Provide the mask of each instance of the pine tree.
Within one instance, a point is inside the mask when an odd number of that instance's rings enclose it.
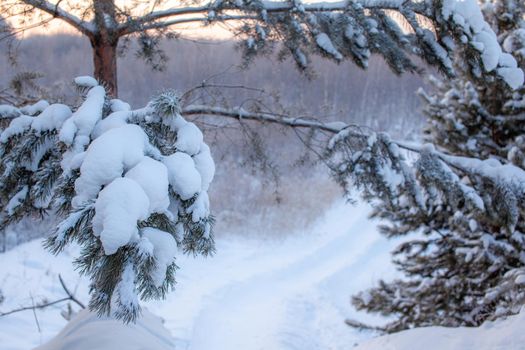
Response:
[[[517,313],[525,301],[525,228],[524,224],[525,202],[525,147],[525,88],[514,90],[489,78],[480,79],[467,69],[462,54],[455,61],[457,77],[451,80],[433,78],[434,89],[431,93],[420,91],[425,103],[424,111],[429,121],[425,139],[436,146],[412,147],[420,155],[413,165],[398,150],[398,145],[382,134],[370,140],[361,155],[352,151],[353,180],[363,187],[365,197],[375,203],[372,216],[387,220],[380,230],[388,237],[403,237],[403,242],[393,252],[394,262],[405,277],[391,281],[380,281],[378,286],[354,296],[352,302],[357,309],[394,317],[393,321],[378,329],[389,333],[409,328],[434,325],[449,326],[477,326],[486,320]],[[498,35],[498,40],[504,50],[499,62],[515,57],[520,68],[525,68],[525,6],[524,2],[495,0],[484,4],[485,17]],[[376,182],[371,184],[362,178],[374,170]],[[348,172],[336,170],[341,182],[349,181]],[[347,321],[352,326],[370,327],[353,321]]]
[[[81,247],[81,253],[74,262],[80,272],[90,278],[90,308],[100,314],[110,314],[127,322],[134,321],[140,312],[139,298],[143,300],[163,298],[175,284],[175,255],[178,249],[188,253],[208,255],[214,252],[214,243],[207,191],[215,170],[209,147],[203,141],[203,135],[196,125],[181,118],[178,94],[172,91],[166,91],[158,95],[143,109],[133,110],[123,101],[108,98],[105,89],[91,77],[80,77],[75,80],[83,96],[83,103],[73,110],[64,104],[49,104],[44,101],[21,109],[5,106],[0,107],[0,117],[13,119],[0,136],[0,156],[2,160],[0,168],[0,227],[4,227],[25,217],[53,213],[64,219],[44,244],[55,254],[72,242],[77,242]]]

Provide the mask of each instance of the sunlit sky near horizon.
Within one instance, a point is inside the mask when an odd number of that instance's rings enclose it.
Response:
[[[183,24],[171,27],[174,30],[179,34],[187,38],[216,39],[231,39],[233,36],[230,30],[226,29],[224,24],[218,24],[204,27],[199,24]],[[21,35],[54,35],[61,34],[82,35],[67,23],[59,19],[53,20],[44,27],[37,27],[26,31]],[[192,6],[198,6],[204,4],[209,3],[209,0],[195,1],[168,0],[162,2],[162,5],[154,5],[157,7],[152,7],[152,4],[156,4],[160,1],[144,1],[144,5],[134,7],[133,11],[136,15],[153,11],[160,10],[172,7],[183,7],[185,2]],[[91,1],[85,0],[65,1],[59,0],[60,6],[65,9],[71,4],[76,7],[80,6],[83,3],[88,3]],[[128,0],[116,0],[115,3],[122,8],[127,3],[132,2]],[[308,3],[316,2],[320,1],[325,2],[336,2],[339,0],[303,0],[303,2]],[[51,3],[56,4],[58,0],[50,0]],[[278,2],[280,0],[272,0]]]
[[[186,24],[184,25],[175,26],[171,28],[181,35],[187,38],[196,38],[216,40],[227,39],[232,38],[233,36],[230,31],[218,24],[204,27],[203,26],[191,25]],[[58,35],[62,34],[77,35],[82,36],[79,32],[69,25],[59,19],[57,19],[52,21],[47,25],[28,30],[18,37],[37,35]]]
[[[169,27],[182,36],[189,38],[214,39],[228,39],[232,37],[231,32],[222,24],[211,25],[205,27],[200,24],[180,24],[180,25]],[[37,35],[55,35],[60,34],[81,35],[80,33],[67,23],[59,19],[56,19],[51,21],[46,25],[27,30],[19,35],[19,37]],[[143,6],[143,8],[138,7],[134,8],[137,14],[146,13],[151,11],[175,6],[180,7],[181,1],[166,1],[162,7],[154,9],[148,4]],[[73,1],[73,4],[77,5],[82,2],[88,2],[86,1]],[[115,2],[122,5],[127,1],[117,1]],[[51,2],[56,3],[56,1]]]
[[[224,40],[233,38],[232,31],[227,28],[235,25],[231,22],[227,24],[219,23],[213,25],[205,26],[199,23],[191,24],[179,24],[170,28],[183,37],[192,39]],[[19,39],[25,36],[40,35],[56,35],[60,34],[81,35],[77,30],[65,22],[59,19],[54,19],[44,26],[37,27],[26,31],[20,34]],[[166,1],[160,6],[154,8],[150,5],[157,2],[149,1],[145,1],[143,6],[133,8],[133,12],[138,15],[149,12],[174,7],[183,7],[181,0]],[[86,3],[89,1],[83,0],[70,2],[66,1],[58,1],[63,4],[72,3],[76,6],[82,3]],[[122,7],[127,2],[124,0],[117,0],[116,3]],[[316,2],[316,0],[302,0],[306,3]],[[190,6],[195,6],[201,3],[209,2],[206,0]],[[333,2],[337,0],[323,0],[323,2]],[[56,0],[51,2],[56,4]],[[393,19],[397,21],[398,17]],[[63,8],[67,8],[62,5]]]

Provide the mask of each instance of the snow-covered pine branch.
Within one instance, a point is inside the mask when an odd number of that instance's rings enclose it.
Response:
[[[525,175],[522,151],[523,112],[505,107],[498,116],[491,115],[485,104],[465,96],[473,93],[472,88],[439,92],[443,97],[435,97],[427,94],[425,98],[433,101],[430,111],[441,113],[431,120],[443,139],[430,137],[427,142],[436,142],[437,146],[392,140],[387,134],[374,132],[368,129],[342,123],[323,123],[319,121],[265,112],[258,108],[252,110],[192,105],[183,108],[183,115],[201,114],[237,119],[242,122],[255,121],[265,123],[275,123],[291,127],[313,129],[333,135],[328,143],[327,160],[334,176],[348,192],[358,187],[366,200],[375,206],[374,216],[385,219],[386,224],[382,226],[383,232],[390,237],[419,232],[422,237],[403,244],[395,251],[396,262],[410,279],[379,283],[379,287],[355,297],[354,302],[361,309],[393,315],[397,318],[383,329],[390,332],[418,325],[477,325],[486,319],[516,312],[525,299],[522,287],[524,272],[523,246],[525,242],[522,225],[525,206]],[[491,79],[479,85],[491,101],[502,93],[514,102],[521,95],[524,88],[514,91]],[[494,148],[494,131],[509,138],[510,143],[504,143],[498,151]],[[442,117],[447,117],[444,129],[437,129]],[[478,147],[472,147],[473,140],[480,143]],[[468,113],[464,118],[459,108]],[[450,295],[455,296],[453,301],[448,300]]]
[[[522,103],[525,89],[521,87],[513,91],[489,80],[480,80],[470,74],[459,58],[456,63],[460,74],[453,80],[433,79],[434,90],[421,92],[425,105],[424,111],[429,120],[426,139],[436,147],[426,147],[426,155],[415,162],[414,174],[415,182],[407,181],[398,175],[407,163],[402,164],[392,157],[375,157],[380,151],[387,155],[388,141],[381,142],[363,155],[370,158],[364,166],[356,162],[366,173],[375,167],[381,175],[372,183],[364,183],[365,191],[374,203],[374,216],[388,220],[382,229],[389,236],[404,236],[409,233],[417,233],[417,237],[408,237],[394,252],[394,262],[404,274],[403,278],[392,281],[381,281],[378,286],[355,296],[352,301],[357,308],[395,317],[383,329],[388,332],[419,326],[476,326],[487,320],[519,312],[525,301],[525,198],[524,193],[525,107]],[[487,1],[484,7],[485,17],[497,33],[504,55],[516,56],[519,67],[524,68],[525,28],[525,4],[520,1],[495,1]],[[425,206],[418,206],[413,193],[418,193]],[[395,185],[394,197],[388,186],[393,180]],[[397,172],[380,170],[393,167]],[[343,179],[349,176],[341,173]]]
[[[108,98],[103,87],[90,77],[79,77],[74,81],[87,91],[84,102],[76,109],[60,104],[43,104],[20,109],[0,107],[1,117],[14,117],[7,128],[0,134],[1,176],[0,222],[2,227],[29,215],[57,212],[63,219],[45,245],[53,252],[58,254],[69,242],[77,242],[82,249],[76,263],[79,270],[91,279],[91,300],[89,306],[100,314],[112,314],[127,322],[134,321],[140,312],[139,299],[163,298],[175,283],[175,255],[178,249],[188,253],[208,255],[215,250],[207,190],[214,176],[215,166],[208,146],[204,143],[202,133],[195,124],[186,121],[180,114],[179,96],[170,90],[160,94],[141,110],[133,111],[122,101]]]
[[[326,156],[335,177],[347,190],[357,185],[368,199],[381,198],[397,203],[413,204],[428,214],[429,210],[424,202],[430,197],[440,197],[444,195],[447,204],[460,205],[468,205],[470,209],[484,215],[486,208],[482,194],[497,191],[509,191],[516,196],[515,206],[508,206],[507,198],[495,195],[490,201],[491,211],[500,226],[513,233],[518,219],[519,206],[525,199],[525,173],[520,167],[493,159],[486,159],[451,155],[435,149],[431,144],[422,145],[393,140],[386,133],[377,133],[360,127],[339,122],[323,123],[319,121],[280,115],[268,112],[250,111],[240,108],[227,108],[197,105],[190,105],[182,109],[183,116],[196,114],[225,117],[234,119],[278,124],[296,128],[307,128],[335,134],[328,142]],[[407,160],[403,154],[415,154],[419,158],[416,162]],[[403,191],[407,191],[407,197],[399,196]]]
[[[95,76],[106,83],[112,96],[117,96],[117,48],[121,40],[128,40],[134,34],[138,39],[139,49],[138,54],[156,69],[162,69],[167,58],[160,46],[162,36],[177,37],[183,33],[179,24],[192,23],[204,26],[228,22],[230,31],[240,40],[244,59],[247,65],[255,56],[266,54],[278,48],[280,58],[291,56],[301,71],[311,71],[310,55],[317,54],[337,62],[350,60],[365,70],[372,53],[382,56],[395,73],[420,71],[420,60],[452,77],[457,73],[453,63],[456,55],[460,55],[472,76],[481,79],[488,77],[502,81],[514,89],[523,84],[523,74],[512,57],[502,51],[494,31],[484,19],[477,0],[378,0],[348,0],[332,2],[321,2],[246,0],[221,0],[199,2],[193,5],[183,4],[176,6],[153,3],[149,12],[138,11],[136,6],[126,5],[118,8],[112,0],[97,0],[75,7],[56,1],[20,0],[0,5],[0,12],[10,15],[18,14],[21,20],[15,31],[24,30],[28,17],[35,16],[35,11],[16,11],[21,8],[39,9],[48,15],[47,22],[56,18],[70,24],[89,38],[93,48]]]

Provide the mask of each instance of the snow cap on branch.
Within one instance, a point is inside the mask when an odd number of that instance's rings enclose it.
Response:
[[[214,252],[214,243],[211,227],[212,222],[207,191],[213,178],[215,167],[209,150],[198,127],[181,116],[178,94],[171,91],[163,93],[141,110],[131,111],[129,105],[122,101],[108,99],[105,89],[90,77],[79,77],[74,81],[83,88],[84,101],[73,113],[67,105],[42,105],[30,116],[12,108],[1,107],[3,114],[19,114],[1,134],[0,153],[3,157],[0,172],[2,188],[0,226],[19,220],[25,215],[46,210],[56,211],[63,219],[47,242],[47,247],[55,253],[60,252],[70,241],[77,241],[82,247],[81,254],[76,261],[81,272],[91,278],[91,297],[90,308],[101,314],[111,314],[127,322],[134,321],[140,312],[139,299],[163,298],[175,283],[175,254],[180,251],[206,255]]]

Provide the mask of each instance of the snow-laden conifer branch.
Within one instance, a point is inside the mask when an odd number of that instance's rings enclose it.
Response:
[[[297,1],[241,1],[219,0],[200,6],[165,9],[129,19],[119,25],[120,35],[163,28],[181,23],[198,22],[205,24],[232,20],[243,23],[234,30],[245,41],[244,56],[248,61],[255,55],[265,52],[272,42],[282,40],[300,69],[306,69],[309,65],[308,55],[315,51],[328,58],[339,62],[348,57],[360,66],[366,69],[371,53],[381,54],[393,70],[398,73],[417,70],[417,66],[410,56],[415,53],[425,61],[451,76],[456,73],[452,63],[453,50],[459,46],[464,47],[465,60],[474,76],[481,70],[501,79],[514,89],[523,84],[523,72],[518,68],[514,59],[503,53],[492,29],[484,20],[476,0],[416,1],[351,1],[308,3]],[[398,23],[390,17],[392,12],[398,13],[410,26],[411,32],[401,29]]]
[[[523,71],[517,67],[515,59],[503,51],[492,28],[484,19],[476,0],[371,1],[367,0],[327,2],[222,0],[170,7],[146,13],[135,12],[131,7],[118,8],[112,1],[96,0],[88,5],[69,9],[60,6],[60,2],[51,3],[46,0],[18,0],[18,4],[32,6],[69,23],[89,37],[95,52],[94,58],[95,74],[100,79],[106,81],[112,95],[117,94],[116,53],[120,38],[135,34],[139,37],[139,54],[156,69],[162,68],[166,58],[159,46],[161,36],[176,36],[180,34],[176,26],[183,23],[197,23],[206,25],[225,22],[237,24],[228,27],[240,42],[245,65],[250,63],[257,55],[267,54],[279,46],[283,48],[279,55],[290,56],[296,63],[298,68],[308,74],[312,70],[310,56],[316,54],[337,62],[350,60],[363,69],[367,68],[370,56],[374,54],[381,55],[396,74],[421,71],[421,66],[416,57],[450,76],[456,75],[456,68],[452,63],[455,55],[461,55],[463,64],[473,77],[480,79],[490,78],[499,80],[516,90],[524,83]],[[399,22],[393,19],[392,14],[397,14],[411,29],[402,28]],[[14,11],[9,6],[0,5],[0,9],[10,14]],[[93,17],[89,23],[81,19],[86,16]]]
[[[492,158],[484,159],[449,154],[429,144],[419,144],[393,140],[387,134],[374,132],[368,129],[342,123],[325,124],[318,121],[238,108],[229,109],[205,106],[189,106],[183,109],[182,114],[200,114],[267,123],[275,123],[291,127],[315,129],[332,135],[327,143],[326,161],[337,181],[349,192],[358,187],[364,199],[374,204],[374,216],[388,221],[381,228],[386,235],[394,237],[420,230],[423,237],[402,244],[395,250],[396,262],[413,279],[381,282],[377,288],[355,295],[353,302],[359,309],[395,315],[400,318],[375,329],[387,332],[397,331],[412,325],[477,325],[485,319],[516,312],[525,299],[522,287],[525,280],[525,271],[523,263],[523,246],[525,240],[521,223],[525,218],[525,172],[521,166]],[[350,321],[349,325],[365,328],[369,326]],[[457,297],[451,303],[450,292]]]
[[[354,296],[353,303],[358,309],[394,317],[383,328],[387,333],[409,328],[434,325],[449,326],[477,326],[487,320],[519,312],[525,302],[525,220],[524,179],[525,155],[523,87],[512,91],[485,78],[481,80],[469,73],[460,55],[454,64],[460,68],[458,77],[451,80],[433,79],[433,91],[421,91],[424,102],[424,112],[429,120],[426,139],[434,144],[440,152],[425,145],[426,155],[415,162],[415,181],[425,205],[423,209],[413,204],[413,195],[398,181],[396,198],[387,193],[367,191],[374,202],[374,217],[386,219],[381,229],[388,236],[404,236],[410,233],[394,251],[394,262],[403,273],[403,278],[390,281],[382,281],[375,287]],[[512,54],[521,68],[525,67],[525,31],[525,2],[511,1],[489,1],[484,7],[485,17],[495,31],[504,51],[500,58]],[[371,159],[379,159],[379,165],[397,161],[374,157],[374,148],[368,151]],[[423,150],[421,146],[405,144],[406,148],[419,152]],[[367,325],[350,324],[359,328]]]
[[[12,118],[9,126],[0,133],[0,155],[2,159],[0,170],[0,225],[4,227],[30,215],[43,215],[52,211],[63,219],[46,242],[46,247],[56,254],[71,242],[78,242],[83,249],[75,262],[80,272],[91,279],[91,295],[90,308],[101,314],[110,313],[127,322],[133,322],[140,313],[139,300],[163,298],[175,285],[175,256],[178,250],[188,253],[208,255],[214,252],[213,224],[207,192],[214,175],[215,168],[209,147],[204,143],[202,134],[195,124],[186,121],[180,114],[179,96],[173,91],[162,92],[142,110],[131,111],[129,105],[122,101],[108,98],[105,89],[92,77],[77,77],[74,82],[86,92],[84,102],[73,111],[67,105],[43,103],[17,108],[0,107],[0,116]]]
[[[144,23],[164,18],[178,16],[183,16],[200,13],[206,13],[210,11],[227,10],[241,10],[248,8],[263,10],[267,13],[282,12],[299,9],[306,12],[322,12],[345,11],[353,4],[357,4],[367,9],[381,9],[398,10],[401,8],[411,9],[416,12],[423,15],[428,15],[433,2],[429,1],[422,2],[420,1],[401,1],[395,0],[391,1],[387,0],[375,1],[366,0],[360,1],[309,2],[305,3],[298,1],[243,1],[239,2],[218,0],[210,2],[202,6],[191,6],[179,8],[173,8],[151,12],[122,25],[124,27],[136,21]]]
[[[248,111],[242,108],[229,108],[200,105],[191,105],[182,109],[182,115],[203,115],[218,116],[241,120],[247,120],[278,124],[295,128],[310,128],[335,134],[330,140],[328,144],[328,149],[331,150],[335,148],[336,144],[347,138],[363,141],[370,138],[374,138],[376,134],[372,131],[368,131],[356,125],[351,125],[341,122],[324,123],[313,119],[295,118],[287,115],[277,114],[266,112],[256,112]],[[423,145],[390,139],[386,134],[381,134],[387,141],[389,145],[417,154],[430,153],[441,161],[458,170],[471,174],[475,174],[496,181],[500,178],[505,178],[507,174],[513,174],[512,179],[518,183],[523,182],[525,185],[525,171],[511,165],[504,166],[500,164],[496,164],[492,161],[483,162],[483,161],[475,158],[461,157],[455,157],[439,151],[428,145]]]

